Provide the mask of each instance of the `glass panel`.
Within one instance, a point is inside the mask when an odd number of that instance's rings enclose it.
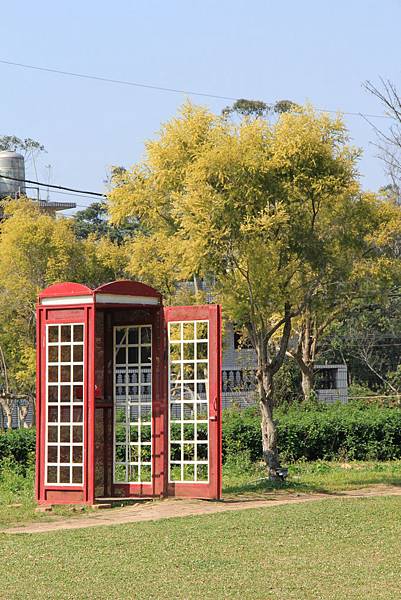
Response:
[[[82,422],[83,420],[83,407],[81,406],[74,406],[73,409],[73,421],[76,422]],[[67,407],[67,410],[69,410],[69,407]]]
[[[150,344],[151,342],[151,329],[152,328],[144,326],[146,327],[141,327],[141,344]]]
[[[58,382],[58,367],[56,366],[50,366],[48,369],[48,381],[53,383],[54,382]]]
[[[69,385],[64,385],[60,386],[60,398],[61,402],[70,402],[71,396],[71,386]]]
[[[170,482],[180,481],[182,479],[181,474],[181,466],[176,464],[171,464],[170,467],[169,472]]]
[[[178,443],[173,443],[171,444],[170,453],[170,460],[172,461],[176,461],[180,462],[182,461],[181,450],[182,446]]]
[[[83,367],[79,365],[74,365],[73,370],[73,381],[78,383],[83,381]]]
[[[134,444],[136,445],[131,445],[130,450],[130,462],[135,462],[136,464],[139,460],[139,449],[138,444]]]
[[[129,468],[129,481],[132,482],[137,482],[139,478],[139,470],[137,465],[130,465]]]
[[[49,444],[48,449],[48,462],[51,463],[57,463],[58,461],[58,446],[50,446]]]
[[[202,342],[197,344],[197,359],[199,360],[208,358],[208,344],[204,342]]]
[[[197,444],[197,460],[200,461],[207,461],[208,457],[208,446],[205,442],[201,444]]]
[[[169,405],[170,433],[169,456],[170,465],[169,470],[170,482],[208,482],[208,445],[209,441],[208,426],[208,321],[191,321],[189,322],[169,323]]]
[[[67,366],[63,365],[65,366],[61,366],[61,370],[60,379],[61,382],[70,382],[71,378],[71,367],[69,366]]]
[[[183,325],[183,339],[186,340],[194,340],[195,338],[195,331],[194,322],[184,322]]]
[[[192,342],[188,342],[183,344],[183,356],[184,360],[194,360],[194,345]]]
[[[186,444],[183,445],[184,457],[184,461],[194,461],[195,457],[194,446],[195,445],[186,443]]]
[[[57,343],[59,340],[59,329],[58,325],[54,325],[56,326],[48,326],[48,342],[51,343]]]
[[[115,472],[114,477],[116,482],[122,482],[126,481],[126,465],[124,464],[115,464]]]
[[[144,442],[150,442],[151,440],[151,426],[149,425],[145,425],[141,427],[141,441]]]
[[[71,346],[67,345],[63,345],[65,346],[61,346],[60,350],[61,352],[61,362],[71,362]]]
[[[195,468],[193,464],[184,464],[184,481],[194,481],[194,476]]]
[[[58,355],[59,347],[57,346],[49,346],[48,349],[48,359],[49,363],[57,363],[58,361]]]
[[[61,328],[61,341],[62,343],[71,342],[71,326],[69,325],[62,325]]]
[[[70,438],[70,426],[61,426],[60,429],[60,441],[64,443],[68,443],[71,441]]]
[[[83,439],[83,429],[81,425],[77,426],[73,426],[73,442],[76,443],[82,443]]]
[[[73,466],[72,471],[72,483],[79,484],[81,484],[83,480],[82,477],[82,467]]]
[[[171,343],[170,348],[170,360],[173,361],[178,361],[182,359],[182,353],[181,355],[182,348],[182,344],[180,343]]]
[[[181,324],[179,323],[170,323],[169,326],[169,334],[170,340],[175,341],[176,340],[180,341],[182,339],[181,330]]]
[[[196,321],[196,339],[199,340],[203,340],[208,341],[208,322],[206,321],[200,322],[202,321],[198,321],[197,323]]]
[[[116,341],[117,345],[125,341],[126,332],[125,328],[116,328]],[[132,343],[131,341],[130,343]]]
[[[197,468],[197,481],[207,481],[208,479],[208,465],[206,464],[199,465],[198,463]]]
[[[130,442],[138,442],[139,438],[139,433],[138,426],[134,425],[131,425],[130,428]]]
[[[128,350],[128,363],[131,364],[137,364],[138,362],[138,348],[136,347],[129,347]]]
[[[115,406],[114,415],[115,422],[114,451],[114,481],[118,483],[139,482],[151,482],[151,436],[152,398],[151,343],[151,326],[138,326],[115,327],[114,358],[114,402]]]
[[[192,363],[184,363],[183,366],[183,379],[187,381],[189,380],[189,381],[194,379],[194,364]]]
[[[58,420],[58,409],[57,407],[49,406],[48,409],[48,422],[57,422]]]
[[[60,447],[60,463],[69,463],[70,461],[70,445],[65,446],[63,445],[61,446]]]
[[[82,446],[73,446],[72,462],[75,463],[82,463],[83,453],[83,451]]]
[[[83,325],[74,325],[73,340],[75,342],[83,342]]]
[[[136,346],[139,342],[138,328],[136,327],[132,327],[128,329],[128,344],[136,344]],[[123,332],[124,336],[126,335],[126,331],[125,329],[121,331]]]
[[[117,443],[126,443],[127,432],[126,425],[124,424],[118,424],[118,422],[115,426],[115,439]]]
[[[76,402],[82,402],[83,400],[83,386],[79,385],[74,385],[73,388],[73,401]]]
[[[142,465],[140,471],[140,476],[141,482],[151,482],[151,466],[146,465]]]
[[[52,483],[57,483],[57,467],[55,466],[49,466],[47,469],[47,481],[49,484]]]
[[[61,466],[60,469],[60,483],[70,483],[70,474],[71,470],[70,467]]]
[[[71,407],[62,405],[60,408],[60,422],[70,422],[71,412],[70,408]]]
[[[57,402],[58,402],[58,386],[50,386],[49,384],[48,389],[48,402],[52,403]]]
[[[147,346],[143,347],[141,347],[141,363],[143,364],[150,363],[151,359],[151,348]]]
[[[73,347],[73,358],[74,362],[83,362],[83,345],[79,344],[75,344]]]
[[[58,442],[58,427],[56,426],[48,426],[48,442]]]

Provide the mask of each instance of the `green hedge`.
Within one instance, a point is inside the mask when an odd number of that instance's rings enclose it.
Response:
[[[353,402],[345,405],[295,405],[285,412],[277,409],[276,414],[280,455],[283,461],[291,462],[302,459],[317,460],[347,459],[352,460],[384,460],[401,459],[401,408],[392,408],[361,404]],[[223,459],[244,451],[248,452],[252,461],[257,461],[262,457],[260,419],[257,409],[253,408],[242,411],[232,409],[224,411],[223,420]],[[7,457],[13,457],[16,462],[22,465],[27,465],[31,454],[35,449],[35,429],[21,429],[0,434],[0,462]]]
[[[12,458],[19,464],[26,466],[28,465],[30,458],[35,450],[35,429],[18,429],[0,433],[0,463],[6,458]]]
[[[330,405],[316,406],[312,408],[299,405],[285,412],[277,412],[278,443],[281,457],[283,461],[344,459],[355,460],[389,460],[401,458],[401,409],[361,405],[354,402],[347,405]],[[260,459],[262,454],[260,424],[260,417],[253,408],[242,412],[231,410],[225,411],[223,419],[223,447],[224,459],[229,455],[244,451],[249,452],[252,462]]]

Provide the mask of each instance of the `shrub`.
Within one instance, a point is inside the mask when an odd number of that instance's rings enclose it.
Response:
[[[16,463],[25,468],[28,467],[32,454],[35,450],[35,429],[18,429],[0,433],[0,463],[2,463],[4,459],[11,459]]]
[[[331,405],[309,403],[291,406],[286,413],[277,411],[278,444],[281,456],[284,461],[349,459],[350,460],[389,460],[401,458],[401,409],[375,406],[354,402],[344,405],[339,404]],[[247,410],[241,412],[230,410],[225,411],[223,419],[223,457],[225,461],[233,453],[248,452],[252,462],[261,459],[262,451],[259,415],[254,411]]]

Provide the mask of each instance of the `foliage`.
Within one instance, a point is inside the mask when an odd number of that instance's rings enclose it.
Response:
[[[228,106],[223,109],[222,115],[226,117],[235,114],[244,117],[265,117],[271,114],[280,114],[291,111],[298,112],[300,111],[300,106],[293,102],[288,100],[281,100],[272,104],[268,104],[262,101],[242,99],[239,99],[234,102],[232,106]]]
[[[106,237],[112,242],[120,244],[128,237],[135,235],[138,228],[138,223],[131,223],[127,222],[123,225],[117,227],[109,222],[107,210],[107,206],[105,202],[95,202],[83,210],[76,212],[73,218],[76,235],[78,239],[86,239],[92,236],[96,238],[101,238]]]
[[[114,279],[121,271],[120,250],[107,239],[98,241],[90,236],[84,240],[77,239],[72,222],[66,219],[55,219],[50,215],[42,213],[33,203],[25,198],[17,201],[4,201],[4,213],[6,218],[0,224],[0,343],[5,355],[10,385],[15,392],[32,394],[35,384],[35,305],[39,291],[50,284],[60,281],[74,281],[93,286]]]
[[[307,403],[290,407],[287,412],[277,412],[278,445],[283,459],[289,461],[304,459],[310,461],[321,459],[326,460],[344,459],[349,460],[389,460],[401,458],[401,409],[381,407],[364,403],[352,402],[345,405],[328,405]],[[238,411],[230,410],[225,412],[223,422],[223,446],[224,458],[239,452],[248,452],[252,461],[260,460],[262,456],[262,449],[260,437],[260,420],[253,410]]]
[[[310,107],[282,113],[273,125],[263,118],[245,116],[239,123],[212,114],[205,109],[186,104],[179,115],[164,126],[158,139],[148,143],[146,159],[124,175],[124,182],[113,189],[109,197],[112,220],[117,223],[129,218],[138,218],[145,231],[132,242],[129,268],[149,283],[157,283],[171,296],[179,282],[198,276],[213,283],[215,298],[221,301],[228,319],[247,330],[258,359],[258,389],[261,402],[264,456],[272,477],[279,464],[274,423],[272,416],[274,401],[274,379],[283,364],[290,337],[292,321],[319,294],[327,281],[339,288],[338,276],[348,276],[355,266],[354,254],[368,257],[373,243],[390,244],[393,240],[379,229],[386,211],[375,196],[361,193],[356,168],[359,152],[347,144],[347,132],[341,119],[314,113]],[[360,267],[365,273],[371,272],[368,258]],[[324,294],[320,293],[320,305],[324,300]]]
[[[322,361],[336,362],[345,362],[348,368],[349,375],[353,384],[361,385],[377,393],[396,394],[401,391],[400,382],[395,373],[401,358],[401,302],[398,293],[388,296],[383,293],[371,303],[365,299],[356,302],[352,309],[341,315],[337,319],[328,329],[322,339],[320,355]]]
[[[45,152],[44,146],[39,142],[30,138],[21,139],[16,136],[12,135],[2,135],[0,138],[0,151],[16,151],[22,153],[26,157],[31,157],[41,152]]]
[[[34,429],[18,429],[5,432],[0,432],[0,465],[2,465],[5,459],[9,459],[13,462],[21,467],[23,474],[27,468],[28,470],[32,460],[32,456],[35,451],[36,439],[36,434]]]

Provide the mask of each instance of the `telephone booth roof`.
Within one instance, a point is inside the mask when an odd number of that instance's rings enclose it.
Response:
[[[39,304],[45,306],[94,304],[97,305],[129,305],[158,306],[162,305],[162,298],[160,293],[153,288],[145,284],[128,280],[121,280],[105,284],[93,289],[81,284],[72,282],[56,283],[43,290],[39,295]]]

